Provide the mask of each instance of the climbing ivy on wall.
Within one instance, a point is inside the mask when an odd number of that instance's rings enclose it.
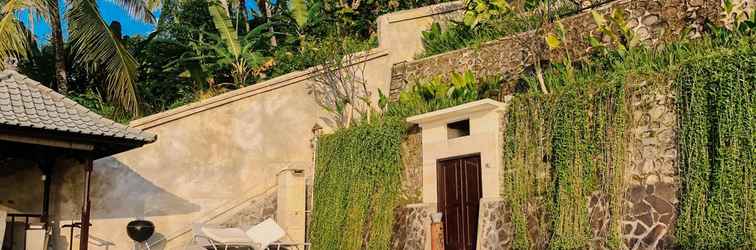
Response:
[[[515,232],[514,247],[518,249],[543,248],[543,242],[548,241],[550,249],[571,249],[587,247],[593,238],[588,213],[588,199],[593,195],[606,195],[610,209],[610,228],[619,228],[622,172],[624,161],[624,148],[620,142],[624,137],[626,114],[625,85],[606,84],[601,86],[584,85],[547,96],[532,94],[517,96],[513,101],[507,120],[504,187],[503,193],[511,205]],[[618,229],[609,234],[607,245],[613,249],[619,248],[620,238]],[[539,239],[531,239],[528,233],[528,227],[536,227],[540,233]],[[539,225],[527,225],[529,215],[535,217]],[[529,214],[529,211],[540,211],[536,214]]]
[[[400,146],[406,128],[403,122],[397,119],[387,119],[382,121],[367,123],[347,129],[343,129],[329,135],[322,136],[319,140],[316,167],[313,219],[311,233],[313,249],[388,249],[393,223],[393,212],[398,195],[401,175]]]
[[[609,207],[609,222],[605,245],[610,249],[622,248],[620,224],[624,191],[623,169],[630,164],[626,147],[632,126],[628,121],[634,105],[628,105],[629,97],[675,86],[677,95],[680,192],[679,217],[674,225],[675,245],[683,249],[756,249],[756,195],[754,157],[756,151],[753,113],[756,109],[754,98],[756,79],[756,35],[734,35],[705,37],[699,40],[674,43],[659,49],[636,48],[623,55],[614,53],[592,58],[567,74],[568,67],[554,65],[545,72],[545,82],[554,91],[550,96],[532,92],[517,95],[512,102],[506,119],[504,173],[502,193],[511,207],[514,235],[513,247],[517,249],[545,249],[586,248],[595,244],[588,207],[593,201],[590,197],[602,196]],[[533,77],[525,77],[531,89],[538,89]],[[564,75],[575,75],[573,80]]]
[[[754,95],[756,82],[756,53],[752,50],[741,53],[709,56],[692,60],[682,68],[677,81],[679,119],[681,127],[681,135],[679,140],[680,156],[680,172],[682,184],[680,215],[678,219],[676,231],[679,243],[684,249],[756,249],[756,195],[754,159],[756,148],[754,141],[756,137],[754,114],[756,110],[756,100]]]

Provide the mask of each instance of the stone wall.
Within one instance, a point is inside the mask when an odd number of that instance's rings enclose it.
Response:
[[[393,67],[390,88],[390,97],[397,98],[400,91],[407,88],[418,81],[455,72],[474,71],[478,77],[500,74],[507,75],[516,75],[524,71],[537,60],[546,60],[560,58],[564,50],[548,51],[543,38],[545,33],[553,31],[553,25],[546,25],[541,32],[525,32],[485,43],[476,48],[467,48],[414,61],[397,63]],[[653,46],[681,36],[686,28],[690,28],[688,35],[694,37],[703,29],[705,21],[710,20],[716,21],[720,12],[720,1],[688,0],[619,0],[596,8],[595,11],[605,14],[614,9],[624,9],[627,22],[646,44]],[[596,32],[596,25],[589,10],[561,20],[566,30],[567,47],[573,58],[579,59],[589,54],[591,50],[586,38],[593,35],[603,40],[607,40]]]
[[[394,250],[424,250],[428,239],[426,234],[430,227],[430,217],[434,210],[428,204],[413,204],[397,208],[395,211],[396,218],[394,224],[391,242],[392,248]]]
[[[503,200],[493,200],[489,201],[482,201],[480,205],[478,233],[478,245],[480,250],[492,250],[511,249],[514,237],[514,233],[510,206]]]
[[[403,141],[401,145],[401,159],[403,167],[403,171],[401,189],[400,204],[409,204],[422,202],[422,198],[421,194],[422,190],[422,159],[422,133],[419,126],[413,126],[409,129],[407,137]]]
[[[630,249],[668,249],[672,247],[674,224],[677,214],[678,199],[677,195],[679,183],[677,169],[678,152],[677,147],[677,115],[675,109],[675,100],[670,86],[659,87],[639,86],[640,90],[633,91],[630,102],[632,124],[627,149],[630,157],[624,173],[626,190],[622,208],[624,213],[621,223],[624,243]]]

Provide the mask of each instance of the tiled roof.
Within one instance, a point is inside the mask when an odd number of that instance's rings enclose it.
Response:
[[[13,70],[0,71],[0,125],[4,125],[85,135],[98,136],[120,140],[139,141],[143,143],[150,143],[156,141],[156,136],[138,129],[130,128],[103,117],[93,112],[60,94],[25,76]]]

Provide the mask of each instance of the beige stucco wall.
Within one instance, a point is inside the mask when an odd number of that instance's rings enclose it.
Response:
[[[423,51],[422,36],[422,32],[429,29],[434,22],[443,23],[452,20],[461,20],[464,6],[461,0],[414,9],[401,11],[388,14],[381,16],[377,19],[379,34],[379,48],[390,53],[389,57],[392,64],[404,61],[411,61],[417,55]]]

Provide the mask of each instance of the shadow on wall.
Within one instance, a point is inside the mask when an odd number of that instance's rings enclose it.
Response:
[[[114,158],[110,157],[99,160],[103,163],[95,167],[92,188],[92,214],[94,219],[140,218],[147,217],[186,214],[200,211],[200,206],[190,202],[167,191],[141,176],[126,165]]]
[[[38,167],[36,163],[26,160],[13,158],[4,158],[0,155],[0,209],[5,210],[10,213],[38,213],[42,208],[43,181],[41,180],[42,172]]]

